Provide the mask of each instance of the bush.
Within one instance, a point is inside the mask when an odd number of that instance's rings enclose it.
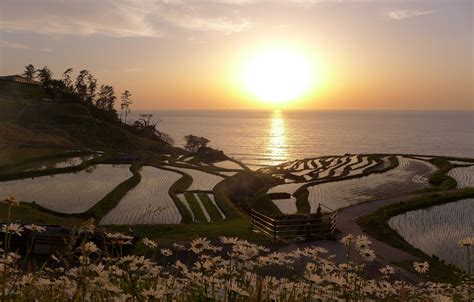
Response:
[[[195,136],[193,135],[188,135],[184,137],[186,143],[184,147],[185,149],[191,152],[196,152],[202,148],[206,148],[208,143],[210,142],[207,138]]]

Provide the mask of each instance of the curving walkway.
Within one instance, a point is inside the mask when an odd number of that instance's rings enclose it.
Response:
[[[427,194],[413,194],[405,196],[383,199],[379,199],[358,204],[347,207],[338,211],[337,223],[336,228],[341,232],[338,236],[339,239],[349,234],[356,235],[366,235],[372,242],[372,248],[377,256],[376,260],[368,264],[368,270],[371,277],[378,274],[378,268],[388,265],[394,266],[391,262],[406,261],[416,261],[418,258],[406,252],[384,243],[366,234],[359,226],[356,221],[359,217],[364,216],[381,207],[409,200],[415,197]],[[311,246],[320,246],[329,250],[330,254],[334,254],[336,262],[342,262],[346,260],[347,247],[337,241],[322,240],[299,243],[293,243],[282,248],[281,251],[290,251],[298,248],[302,249]],[[416,275],[402,268],[395,267],[399,276],[408,281],[418,281],[419,279]]]

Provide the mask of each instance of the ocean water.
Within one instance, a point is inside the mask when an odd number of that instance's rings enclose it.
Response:
[[[428,112],[412,111],[196,111],[161,110],[157,111],[132,111],[132,118],[136,118],[141,113],[151,113],[159,122],[158,129],[172,136],[178,146],[184,145],[184,135],[192,134],[206,137],[211,141],[210,145],[223,151],[227,154],[253,167],[275,164],[286,161],[324,155],[336,155],[348,153],[396,153],[430,155],[443,155],[459,157],[474,157],[474,111],[463,112],[445,111]]]

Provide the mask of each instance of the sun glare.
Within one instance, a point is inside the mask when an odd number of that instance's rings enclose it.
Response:
[[[314,67],[311,61],[302,54],[296,51],[288,49],[272,49],[260,53],[249,60],[245,66],[243,74],[243,80],[247,91],[262,101],[274,104],[281,104],[298,98],[303,96],[311,89],[314,84]]]

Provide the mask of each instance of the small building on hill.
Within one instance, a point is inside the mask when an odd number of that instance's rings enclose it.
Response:
[[[7,76],[2,76],[1,75],[0,80],[3,80],[17,82],[24,83],[37,85],[39,84],[37,81],[31,80],[25,77],[18,75],[9,75]]]

